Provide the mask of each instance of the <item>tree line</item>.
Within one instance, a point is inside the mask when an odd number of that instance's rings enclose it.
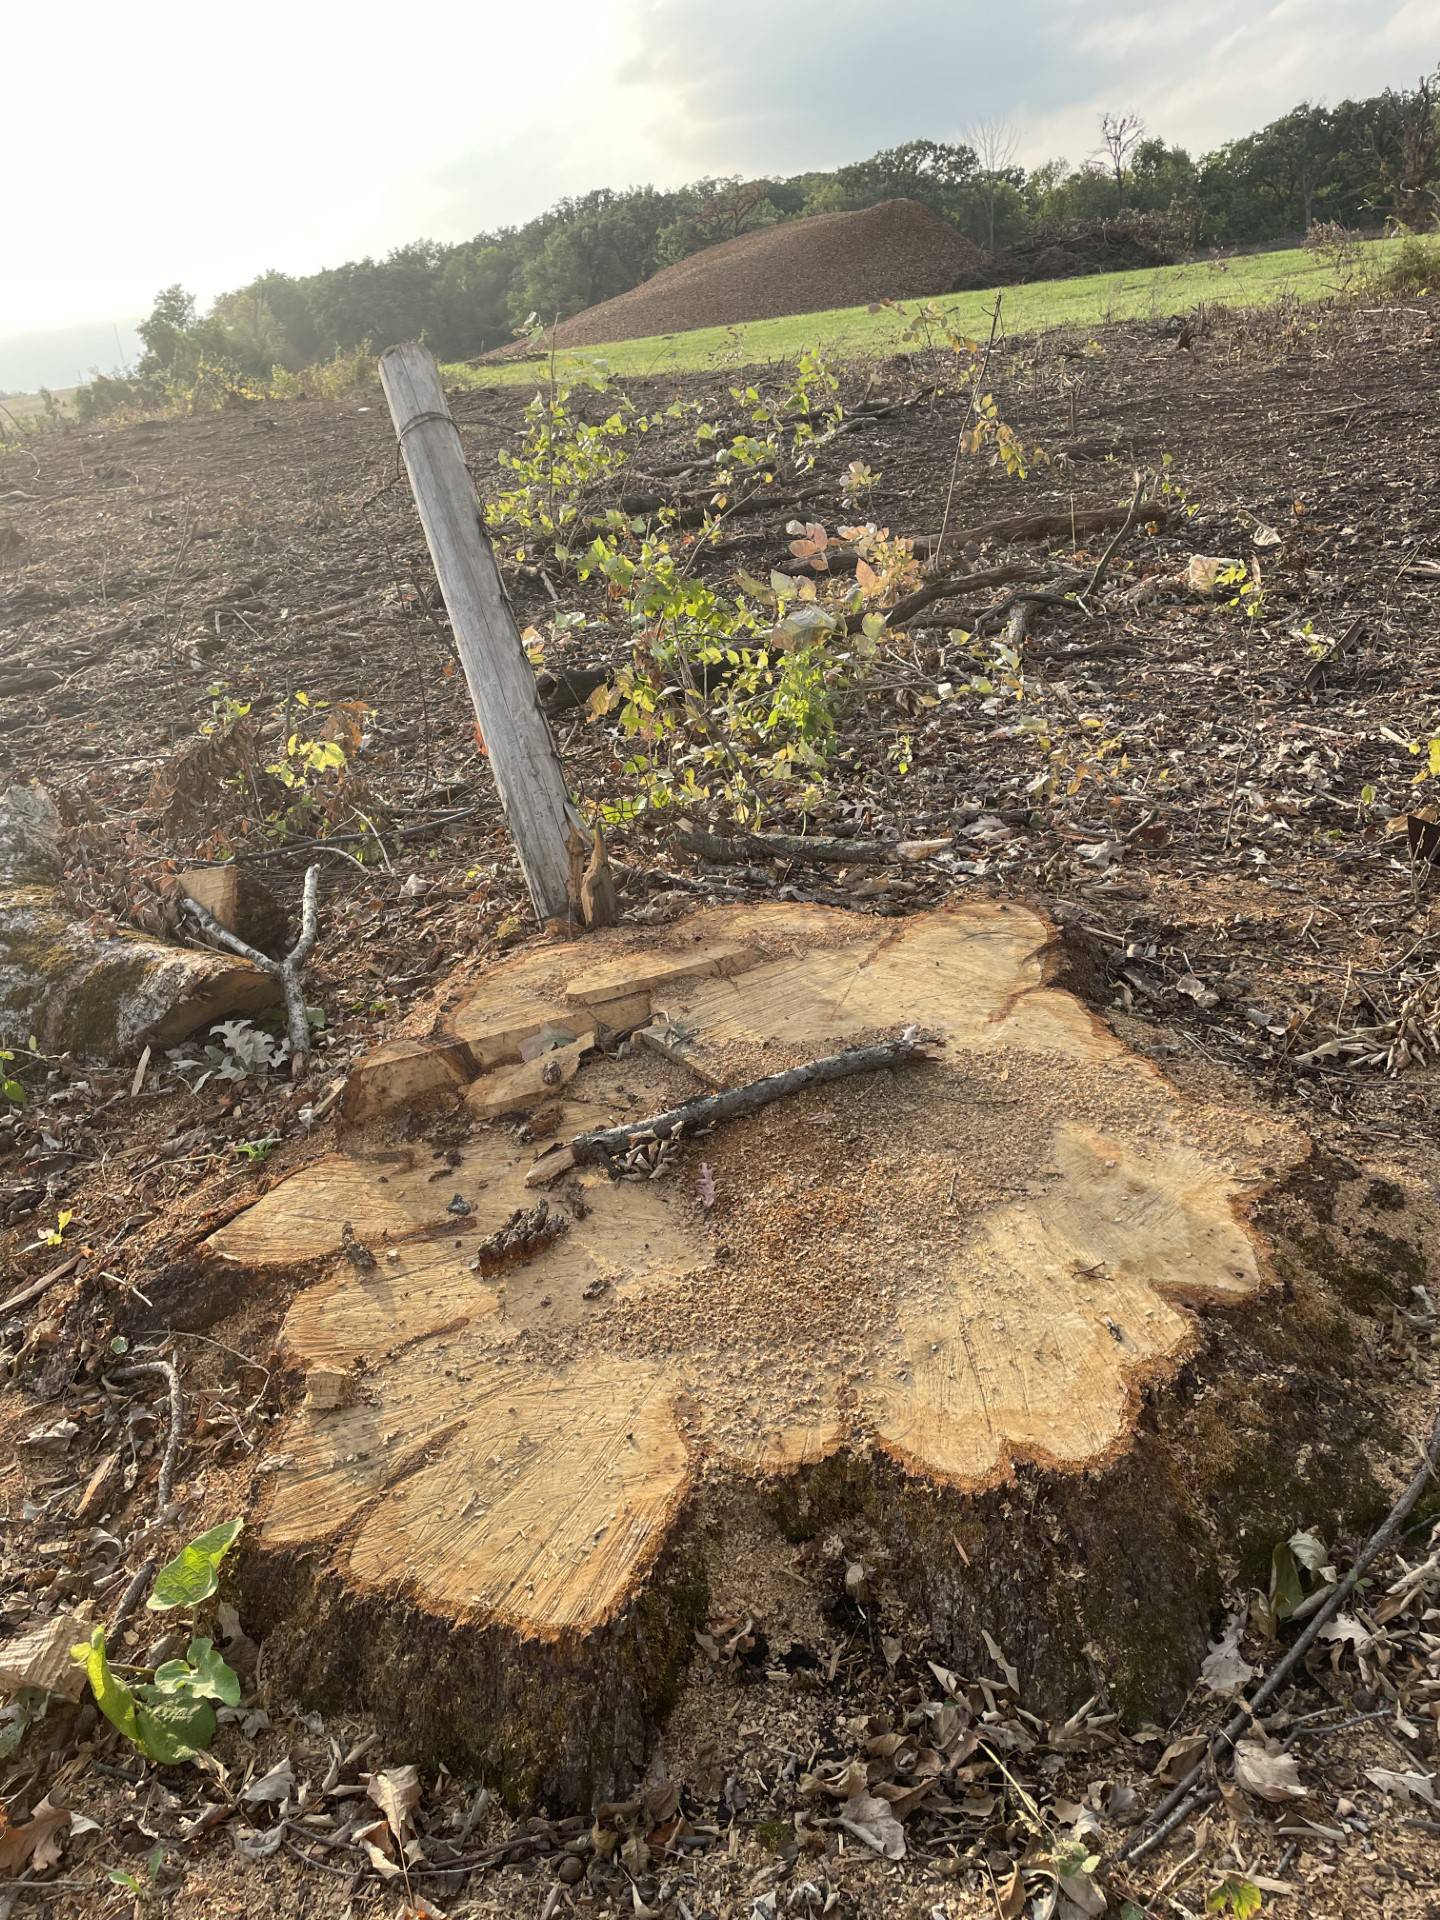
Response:
[[[1097,152],[1076,167],[1059,158],[1028,170],[1014,163],[1017,134],[1005,124],[983,122],[957,143],[914,140],[841,168],[776,178],[706,178],[676,189],[599,190],[561,202],[527,223],[450,245],[424,240],[300,277],[272,270],[217,298],[203,317],[179,285],[164,290],[139,330],[146,350],[135,375],[151,383],[188,370],[200,356],[261,377],[276,367],[294,370],[377,343],[423,336],[444,359],[465,358],[506,342],[532,316],[546,323],[622,292],[704,247],[779,222],[907,197],[922,201],[990,254],[1036,232],[1133,213],[1185,212],[1199,244],[1237,246],[1303,237],[1317,222],[1426,231],[1440,224],[1440,77],[1438,73],[1410,87],[1328,107],[1303,103],[1265,127],[1198,157],[1151,134],[1135,114],[1105,114]]]

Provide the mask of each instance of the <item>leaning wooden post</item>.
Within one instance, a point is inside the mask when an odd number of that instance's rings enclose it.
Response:
[[[459,432],[447,405],[433,355],[417,342],[390,347],[380,358],[379,371],[487,753],[536,912],[543,923],[561,920],[587,925],[606,924],[616,918],[615,900],[602,838],[587,827],[570,798],[560,762],[466,464]]]

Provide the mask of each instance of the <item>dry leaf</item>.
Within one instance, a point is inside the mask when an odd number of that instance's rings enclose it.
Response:
[[[1370,1767],[1365,1770],[1366,1778],[1388,1795],[1407,1801],[1416,1798],[1431,1806],[1437,1805],[1433,1775],[1415,1771],[1394,1770],[1382,1767]]]
[[[1024,1908],[1025,1898],[1024,1884],[1021,1869],[1017,1862],[1006,1882],[996,1885],[995,1894],[1000,1920],[1018,1920]]]
[[[847,1800],[838,1817],[839,1825],[888,1860],[897,1861],[905,1857],[907,1847],[903,1827],[886,1802],[862,1789]]]
[[[367,1796],[382,1811],[397,1842],[402,1842],[412,1812],[420,1797],[421,1785],[417,1768],[412,1764],[395,1769],[371,1774],[367,1788]]]
[[[1247,1662],[1239,1652],[1240,1627],[1238,1623],[1221,1641],[1212,1645],[1200,1670],[1200,1681],[1214,1693],[1224,1696],[1238,1693],[1253,1679],[1257,1670]]]
[[[1235,1752],[1234,1779],[1244,1792],[1275,1804],[1308,1798],[1308,1790],[1299,1779],[1297,1763],[1293,1756],[1276,1747],[1268,1747],[1256,1738],[1239,1741]]]
[[[287,1757],[277,1766],[242,1790],[241,1799],[248,1804],[289,1801],[296,1787],[292,1761]]]
[[[47,1797],[38,1804],[31,1819],[17,1827],[0,1826],[0,1875],[13,1878],[28,1866],[37,1872],[44,1871],[58,1862],[61,1852],[61,1831],[71,1819],[69,1808],[54,1806]]]
[[[1171,1742],[1165,1749],[1153,1772],[1153,1777],[1173,1784],[1185,1776],[1206,1751],[1208,1744],[1206,1737],[1201,1735],[1185,1735]]]
[[[77,1701],[87,1683],[84,1667],[70,1658],[70,1648],[79,1641],[88,1640],[91,1628],[90,1607],[60,1614],[34,1626],[0,1647],[0,1692],[11,1693],[27,1687],[40,1689]]]

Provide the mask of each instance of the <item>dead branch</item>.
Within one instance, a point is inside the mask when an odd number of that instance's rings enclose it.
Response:
[[[785,834],[717,836],[683,819],[673,836],[675,843],[693,856],[720,864],[743,864],[774,859],[829,864],[891,864],[919,857],[914,850],[920,846],[935,851],[935,842],[901,842],[829,839]]]
[[[526,1176],[526,1185],[543,1185],[578,1165],[604,1165],[615,1175],[624,1170],[619,1163],[636,1150],[656,1149],[655,1158],[682,1139],[710,1129],[720,1121],[747,1114],[810,1087],[926,1057],[922,1035],[911,1027],[896,1039],[842,1051],[717,1094],[704,1096],[649,1118],[583,1133],[541,1155]]]
[[[319,865],[313,863],[307,870],[304,880],[301,933],[289,953],[277,961],[260,952],[219,923],[207,909],[187,897],[183,909],[212,941],[246,959],[279,980],[285,999],[292,1080],[301,1078],[306,1068],[310,1049],[309,1027],[299,973],[314,945],[317,932]]]
[[[105,1384],[120,1384],[150,1376],[158,1376],[167,1382],[170,1426],[165,1452],[162,1458],[157,1493],[159,1510],[162,1518],[170,1507],[173,1494],[173,1477],[180,1444],[183,1419],[183,1405],[178,1371],[172,1363],[162,1360],[136,1362],[116,1370],[104,1377]]]
[[[1113,557],[1133,527],[1144,500],[1145,476],[1138,473],[1131,503],[1122,522],[1103,551],[1089,579],[1079,597],[1083,600],[1098,589]]]
[[[1430,1481],[1440,1478],[1440,1419],[1438,1415],[1418,1469],[1344,1576],[1313,1615],[1291,1648],[1249,1700],[1240,1704],[1229,1721],[1212,1736],[1202,1756],[1155,1809],[1120,1852],[1119,1861],[1138,1860],[1155,1849],[1198,1804],[1198,1798],[1209,1790],[1198,1782],[1203,1770],[1231,1750],[1315,1643],[1325,1626],[1339,1611],[1369,1567],[1392,1544]]]
[[[1046,577],[1042,570],[1024,564],[1008,564],[967,574],[943,576],[931,580],[896,602],[884,615],[888,627],[902,627],[916,614],[938,601],[969,594],[1016,581],[1038,581]],[[847,617],[847,630],[858,632],[866,616],[864,610]]]

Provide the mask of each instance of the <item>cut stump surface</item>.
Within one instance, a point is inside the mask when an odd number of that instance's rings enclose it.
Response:
[[[886,924],[802,905],[708,910],[660,934],[621,930],[519,954],[487,972],[449,1019],[481,1071],[466,1094],[472,1114],[504,1108],[486,1090],[556,1048],[554,1139],[631,1119],[917,1024],[933,1037],[932,1061],[808,1090],[686,1144],[656,1180],[616,1182],[589,1168],[548,1191],[561,1230],[492,1271],[475,1250],[536,1198],[524,1181],[537,1152],[512,1126],[481,1126],[457,1157],[415,1147],[336,1154],[285,1181],[211,1239],[220,1260],[257,1271],[325,1264],[288,1312],[282,1346],[300,1371],[348,1369],[357,1383],[347,1405],[303,1407],[281,1444],[259,1517],[255,1589],[310,1583],[318,1608],[400,1619],[470,1636],[472,1749],[524,1784],[582,1796],[625,1775],[687,1639],[695,1573],[684,1549],[689,1517],[716,1489],[813,1477],[825,1463],[884,1477],[954,1512],[1025,1471],[1099,1478],[1132,1448],[1143,1387],[1168,1380],[1195,1346],[1204,1309],[1252,1302],[1266,1287],[1265,1250],[1246,1219],[1246,1200],[1305,1157],[1305,1141],[1270,1119],[1185,1098],[1070,994],[1053,985],[1053,932],[1028,909],[980,902]],[[639,1001],[645,1046],[603,1053],[604,1007]],[[518,1757],[513,1723],[523,1703],[531,1731]],[[316,1672],[315,1634],[298,1666]]]

